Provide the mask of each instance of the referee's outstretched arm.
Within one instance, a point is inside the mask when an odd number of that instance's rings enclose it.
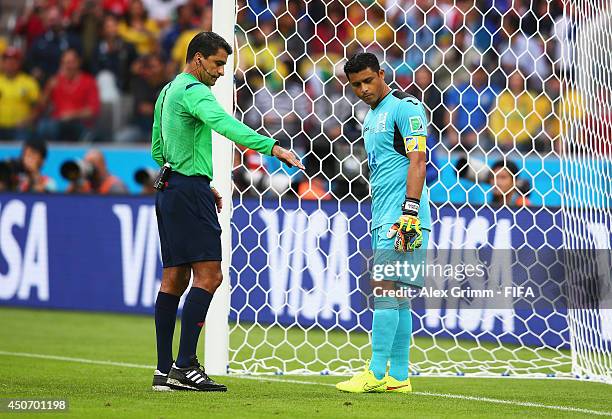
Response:
[[[277,141],[259,134],[251,128],[236,119],[227,113],[219,104],[208,86],[202,84],[187,91],[185,103],[188,107],[187,111],[208,125],[215,131],[234,142],[264,154],[275,156],[287,164],[291,167],[296,166],[303,170],[305,168],[293,153],[279,146]]]
[[[217,79],[224,75],[224,66],[231,51],[222,47],[207,51],[206,38],[211,36],[212,32],[203,32],[195,36],[188,48],[186,65],[183,72],[162,89],[155,106],[154,121],[152,132],[152,156],[161,167],[168,158],[168,154],[173,154],[169,144],[165,144],[163,140],[169,135],[176,137],[183,134],[183,128],[189,129],[189,124],[185,127],[177,127],[182,116],[190,116],[205,124],[206,128],[200,130],[196,127],[191,127],[196,136],[207,128],[215,131],[232,141],[261,153],[274,156],[291,167],[295,166],[303,170],[304,166],[292,152],[281,147],[271,138],[261,135],[226,112],[218,103],[211,90]],[[177,103],[177,92],[181,96],[178,101],[180,106],[168,109],[167,105]],[[184,89],[172,89],[172,84],[179,84]],[[204,37],[203,42],[198,42],[198,37]]]

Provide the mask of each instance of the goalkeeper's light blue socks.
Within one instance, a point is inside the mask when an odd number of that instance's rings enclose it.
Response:
[[[177,311],[180,298],[181,297],[159,291],[155,306],[155,323],[158,361],[157,364],[157,370],[167,374],[170,370],[173,361],[172,350],[173,336],[175,327]]]
[[[181,317],[181,336],[180,340],[179,351],[176,362],[177,367],[182,368],[190,366],[196,353],[199,336],[205,320],[213,295],[202,288],[192,287],[187,295]]]
[[[401,299],[398,306],[398,324],[396,330],[390,358],[390,366],[389,375],[394,378],[400,381],[404,381],[408,378],[409,368],[409,357],[410,343],[412,331],[412,314],[410,308],[410,302],[406,299]]]
[[[398,308],[398,300],[394,297],[374,297],[374,309],[372,329],[372,357],[370,363],[369,368],[379,380],[385,376],[387,364],[390,358],[399,319]]]

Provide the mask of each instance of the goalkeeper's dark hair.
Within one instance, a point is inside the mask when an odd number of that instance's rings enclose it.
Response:
[[[376,72],[380,71],[380,64],[377,58],[374,54],[370,53],[357,53],[351,57],[344,65],[344,71],[347,77],[353,73],[357,73],[366,69],[370,69]]]
[[[191,40],[188,46],[186,58],[186,63],[192,61],[196,53],[201,53],[205,59],[206,58],[217,53],[219,49],[224,49],[228,54],[232,54],[232,48],[226,40],[215,32],[200,32]]]

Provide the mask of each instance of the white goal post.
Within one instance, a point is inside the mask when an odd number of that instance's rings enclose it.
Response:
[[[213,131],[213,166],[214,180],[213,185],[220,193],[223,198],[223,208],[219,218],[222,231],[222,272],[224,280],[216,292],[207,315],[205,331],[205,350],[204,364],[206,369],[210,374],[223,375],[227,373],[229,341],[229,329],[230,285],[229,276],[231,260],[231,229],[230,222],[232,210],[232,186],[231,173],[233,165],[233,144],[228,140],[217,133]],[[213,31],[222,36],[230,45],[234,45],[235,5],[233,1],[223,1],[215,0],[213,4]],[[233,113],[234,84],[233,82],[234,62],[231,55],[225,67],[225,77],[221,77],[213,89],[215,96],[219,102],[228,113]]]

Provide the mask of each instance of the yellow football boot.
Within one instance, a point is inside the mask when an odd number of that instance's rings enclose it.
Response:
[[[409,378],[403,381],[400,381],[390,376],[385,377],[386,388],[386,392],[407,393],[412,392],[412,387]]]
[[[352,393],[365,393],[386,392],[386,382],[384,378],[380,380],[376,378],[371,370],[367,370],[353,376],[351,379],[337,383],[336,388],[341,391]]]

